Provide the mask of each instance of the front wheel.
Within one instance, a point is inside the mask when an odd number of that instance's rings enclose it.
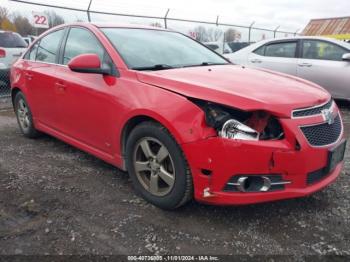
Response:
[[[22,92],[18,92],[15,97],[14,102],[14,106],[17,119],[20,129],[23,135],[29,138],[35,138],[39,136],[41,134],[35,128],[33,122],[32,114],[28,104]]]
[[[135,189],[139,193],[149,202],[161,208],[168,209],[174,209],[184,204],[192,198],[192,178],[185,158],[179,146],[169,132],[161,125],[151,122],[145,122],[135,127],[132,131],[127,141],[126,153],[127,167]]]

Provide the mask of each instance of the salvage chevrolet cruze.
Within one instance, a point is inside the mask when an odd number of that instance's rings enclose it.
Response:
[[[345,147],[342,122],[339,110],[329,94],[319,86],[301,79],[271,71],[252,69],[234,65],[203,45],[180,33],[155,28],[77,23],[59,26],[47,32],[34,42],[28,50],[13,66],[11,72],[12,98],[20,129],[25,136],[32,138],[42,133],[47,133],[100,158],[128,172],[132,180],[135,190],[148,201],[161,208],[172,209],[180,206],[193,198],[200,202],[225,205],[246,204],[305,196],[321,189],[335,180],[341,171]]]

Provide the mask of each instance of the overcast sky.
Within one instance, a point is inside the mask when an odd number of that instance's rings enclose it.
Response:
[[[94,10],[123,13],[162,16],[169,7],[170,9],[169,17],[193,19],[198,19],[208,21],[216,21],[216,15],[220,15],[220,21],[240,25],[248,25],[255,20],[255,26],[274,29],[279,25],[281,30],[293,31],[302,30],[310,19],[317,18],[344,16],[350,16],[350,0],[264,0],[149,0],[145,1],[139,0],[93,0],[93,4],[91,8]],[[70,0],[31,0],[35,2],[43,3],[81,8],[87,8],[89,0],[74,1]],[[11,11],[29,12],[33,10],[37,11],[38,7],[34,7],[29,5],[15,3],[5,0],[0,0],[0,5],[9,7]],[[62,11],[63,16],[85,18],[84,14],[76,14],[72,15]],[[95,20],[110,20],[102,16],[95,16]]]

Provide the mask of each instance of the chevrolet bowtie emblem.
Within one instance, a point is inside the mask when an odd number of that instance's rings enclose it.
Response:
[[[323,117],[326,122],[330,125],[334,123],[335,117],[333,115],[333,111],[330,109],[325,109],[321,111]]]

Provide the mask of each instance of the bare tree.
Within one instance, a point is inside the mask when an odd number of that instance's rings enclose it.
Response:
[[[12,15],[12,20],[17,30],[17,32],[23,36],[25,36],[32,35],[34,30],[33,31],[33,26],[32,26],[27,18],[18,13],[16,13]]]
[[[194,31],[196,37],[196,41],[197,40],[201,42],[215,42],[219,40],[223,36],[223,32],[221,29],[212,27],[211,28],[207,28],[203,26],[198,26],[196,27],[195,27],[193,31]]]
[[[238,30],[231,28],[230,28],[225,31],[225,41],[228,42],[234,42],[238,40],[238,42],[241,38],[241,32],[238,31]]]
[[[4,7],[0,7],[0,24],[2,23],[5,18],[9,19],[8,18],[9,14],[9,10],[8,9]]]
[[[208,34],[207,29],[203,26],[198,26],[193,29],[193,30],[195,34],[196,40],[201,42],[205,42],[209,41],[208,38]]]
[[[219,40],[220,40],[220,39],[223,35],[223,31],[221,29],[217,28],[209,28],[208,31],[208,35],[209,41],[215,41],[215,42]]]
[[[56,12],[52,10],[50,11],[45,11],[44,13],[48,16],[49,22],[49,26],[50,28],[61,24],[64,24],[65,22],[64,18],[56,13]]]

